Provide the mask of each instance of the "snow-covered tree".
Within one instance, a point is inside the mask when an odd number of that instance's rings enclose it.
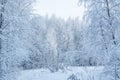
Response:
[[[118,37],[119,37],[118,33],[117,33],[119,29],[119,17],[120,9],[119,11],[120,5],[120,1],[118,0],[79,0],[79,1],[84,3],[85,4],[87,8],[86,19],[88,19],[88,21],[90,25],[88,26],[92,27],[88,30],[91,30],[90,34],[91,34],[88,43],[91,45],[91,48],[87,50],[93,51],[90,53],[95,53],[99,58],[101,55],[101,59],[106,62],[104,64],[108,65],[107,66],[106,68],[110,67],[112,68],[109,68],[108,72],[110,71],[116,72],[109,77],[114,80],[118,80],[116,79],[120,77],[116,76],[119,74],[119,69],[116,68],[120,66],[116,65],[119,64],[119,41]],[[91,42],[92,44],[92,45],[90,44]],[[99,52],[99,56],[98,54]],[[106,73],[108,74],[110,73]]]
[[[2,22],[1,30],[3,39],[2,37],[1,53],[0,54],[2,54],[1,59],[1,77],[0,75],[1,80],[14,80],[15,78],[16,72],[18,71],[18,67],[21,61],[27,52],[27,50],[25,46],[29,45],[26,43],[29,36],[28,37],[29,30],[30,24],[29,26],[30,14],[31,8],[29,7],[32,2],[32,0],[23,0],[25,1],[19,0],[1,0],[2,4],[1,6],[0,4],[1,9],[5,12],[1,12],[3,18],[0,19],[5,21]]]

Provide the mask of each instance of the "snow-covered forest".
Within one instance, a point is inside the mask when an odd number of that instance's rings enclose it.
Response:
[[[37,1],[33,0],[0,0],[0,80],[120,80],[120,33],[119,35],[120,29],[120,0],[77,0],[78,4],[75,5],[81,6],[82,5],[85,9],[84,16],[81,20],[79,17],[73,18],[70,17],[66,20],[60,17],[55,17],[57,16],[53,14],[50,18],[48,15],[44,16],[34,13],[33,4]]]

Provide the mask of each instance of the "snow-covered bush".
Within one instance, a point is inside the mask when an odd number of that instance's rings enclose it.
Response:
[[[78,79],[77,75],[73,74],[71,75],[66,79],[69,80],[81,80],[79,79]]]
[[[65,53],[63,57],[62,57],[64,61],[63,62],[64,65],[75,66],[93,66],[100,65],[100,63],[98,59],[97,58],[97,57],[92,56],[88,56],[88,54],[80,51],[69,51]]]

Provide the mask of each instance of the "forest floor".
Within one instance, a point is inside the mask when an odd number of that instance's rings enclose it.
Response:
[[[100,80],[101,76],[100,78],[100,74],[102,71],[103,67],[70,67],[65,70],[64,71],[60,70],[57,72],[52,73],[47,69],[42,69],[28,70],[21,71],[21,74],[17,77],[18,79],[16,80],[70,80],[72,79],[68,79],[72,74],[76,75],[77,79],[80,80]]]

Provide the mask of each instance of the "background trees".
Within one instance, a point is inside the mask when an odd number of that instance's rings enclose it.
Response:
[[[89,29],[88,28],[86,29],[87,26],[77,18],[75,19],[69,19],[66,21],[62,20],[64,19],[57,18],[54,16],[53,16],[49,18],[46,16],[44,17],[36,15],[36,16],[31,19],[31,25],[32,25],[31,29],[33,30],[31,35],[30,38],[30,45],[32,45],[28,48],[29,52],[29,55],[27,60],[23,63],[21,65],[24,69],[43,68],[48,68],[52,71],[56,71],[61,66],[65,65],[70,66],[91,66],[100,65],[102,64],[101,59],[100,57],[98,60],[97,53],[93,55],[93,51],[91,54],[89,47],[90,49],[90,41],[89,43],[90,38],[89,35],[87,35]],[[93,48],[92,46],[91,49]],[[89,39],[86,39],[87,38]]]

